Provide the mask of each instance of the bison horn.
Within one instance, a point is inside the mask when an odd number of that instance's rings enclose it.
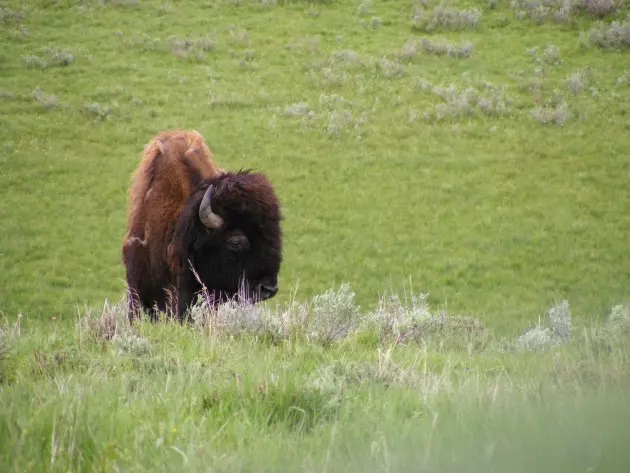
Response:
[[[213,190],[213,186],[211,184],[205,193],[199,208],[199,217],[201,221],[205,226],[209,228],[216,229],[220,228],[223,224],[223,219],[218,215],[212,211],[211,204],[211,194]]]

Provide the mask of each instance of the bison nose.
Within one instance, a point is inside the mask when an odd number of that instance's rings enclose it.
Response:
[[[263,300],[271,298],[275,296],[278,291],[278,287],[277,282],[264,282],[260,284],[260,293]]]

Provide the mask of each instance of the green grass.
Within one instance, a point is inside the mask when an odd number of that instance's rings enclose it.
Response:
[[[74,324],[61,318],[45,325],[23,318],[14,324],[5,324],[0,335],[0,470],[5,471],[282,471],[419,471],[524,472],[626,471],[630,461],[625,446],[630,429],[628,329],[630,325],[628,308],[618,308],[605,325],[574,326],[569,339],[541,351],[519,349],[518,339],[500,338],[482,331],[468,332],[456,317],[441,329],[424,331],[422,338],[402,343],[372,327],[355,324],[349,334],[330,345],[307,339],[309,324],[293,326],[282,339],[239,333],[234,326],[161,324],[146,322],[127,326],[123,306],[110,306],[99,312],[88,313]],[[339,322],[338,312],[327,312],[321,299],[312,308],[325,311],[326,323]],[[340,308],[345,298],[333,296]]]
[[[595,21],[583,8],[563,17],[559,1],[533,11],[524,3],[452,1],[449,9],[439,14],[436,0],[421,8],[413,1],[306,1],[0,0],[0,312],[7,320],[0,328],[0,471],[320,471],[626,472],[630,463],[626,445],[630,431],[628,330],[630,285],[629,88],[626,5]],[[146,141],[167,128],[195,128],[203,134],[222,168],[260,168],[272,179],[285,209],[285,256],[277,298],[256,308],[222,307],[214,319],[203,306],[196,307],[194,324],[126,324],[120,304],[102,306],[121,297],[125,288],[120,248],[125,229],[128,184]],[[389,291],[419,294],[408,306],[381,296]],[[605,35],[606,26],[617,20],[616,36]],[[587,0],[589,7],[606,8],[605,1]],[[523,333],[540,316],[540,324]]]
[[[287,302],[292,289],[299,288],[297,297],[308,298],[346,280],[352,285],[362,306],[371,306],[384,291],[409,287],[429,293],[432,303],[477,316],[497,327],[509,328],[539,314],[558,299],[570,299],[576,318],[602,317],[611,306],[628,298],[630,258],[626,243],[630,231],[628,173],[628,51],[585,46],[579,36],[596,24],[583,11],[571,15],[571,22],[519,20],[504,1],[491,10],[485,2],[460,4],[482,12],[477,28],[422,30],[424,23],[414,22],[412,1],[371,2],[267,2],[59,1],[23,2],[1,1],[0,54],[0,221],[0,310],[12,318],[18,313],[71,318],[77,305],[118,298],[125,288],[120,256],[129,181],[145,143],[157,132],[172,127],[196,128],[205,136],[222,168],[257,167],[270,175],[284,204],[286,245],[279,301]],[[420,46],[410,60],[397,58],[410,38],[474,44],[468,60],[423,53]],[[556,93],[566,104],[571,116],[561,125],[540,122],[531,116],[535,107],[550,107]],[[564,80],[586,70],[588,81],[577,95],[570,91]],[[486,106],[466,105],[464,90],[470,87],[487,99]],[[560,63],[545,61],[544,51],[550,43],[558,47]],[[434,92],[453,83],[458,92],[443,100]],[[304,116],[296,106],[303,101],[313,114]],[[602,20],[624,19],[625,8]],[[505,90],[484,89],[487,82]],[[535,61],[528,50],[538,48]]]

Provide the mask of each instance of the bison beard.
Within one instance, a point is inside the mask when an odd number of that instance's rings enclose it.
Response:
[[[174,314],[182,321],[199,292],[206,290],[211,303],[217,304],[232,298],[244,296],[252,302],[260,301],[273,297],[277,291],[277,278],[282,259],[282,239],[280,206],[271,184],[263,174],[247,171],[219,173],[209,178],[200,178],[196,172],[189,173],[193,178],[190,193],[180,202],[172,202],[173,195],[160,190],[171,184],[169,175],[157,172],[155,167],[160,165],[160,159],[153,159],[152,164],[146,167],[151,173],[151,182],[147,185],[136,184],[136,193],[132,192],[132,207],[130,211],[129,228],[122,250],[129,291],[129,314],[132,319],[142,308],[156,319],[156,310]],[[170,213],[160,209],[179,209]],[[143,199],[136,198],[138,193],[143,194]],[[135,182],[142,182],[141,176]]]

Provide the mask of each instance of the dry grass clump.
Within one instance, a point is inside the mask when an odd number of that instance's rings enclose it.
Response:
[[[78,319],[77,326],[81,335],[86,337],[91,341],[95,343],[103,343],[112,341],[116,336],[130,333],[132,329],[129,321],[126,315],[126,300],[122,300],[114,304],[105,301],[103,308],[97,313],[90,308]]]

